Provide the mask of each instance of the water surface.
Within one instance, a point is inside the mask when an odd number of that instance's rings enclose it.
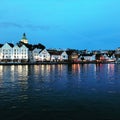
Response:
[[[87,119],[96,120],[120,120],[120,64],[82,64],[84,65],[76,64],[72,65],[24,65],[0,66],[0,120],[83,120]]]

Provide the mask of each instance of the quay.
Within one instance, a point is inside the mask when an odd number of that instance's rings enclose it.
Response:
[[[1,62],[0,65],[51,65],[64,64],[112,64],[117,62],[113,62],[105,61],[107,62],[103,61],[105,62],[100,61],[102,62],[92,61],[86,61],[88,62],[84,61],[79,61],[81,62],[26,62],[22,63],[10,62],[4,63],[6,62]]]

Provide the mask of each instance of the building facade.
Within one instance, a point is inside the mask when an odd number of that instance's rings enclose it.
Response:
[[[45,49],[41,51],[39,55],[39,60],[42,61],[50,61],[50,57],[51,59],[50,54],[46,49]]]
[[[3,62],[27,62],[28,60],[28,48],[27,47],[23,45],[20,47],[17,45],[14,46],[13,44],[9,43],[5,43],[2,47],[1,45],[0,52],[0,61]]]

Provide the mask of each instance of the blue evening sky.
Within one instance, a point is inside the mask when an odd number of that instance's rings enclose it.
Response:
[[[30,43],[34,44],[38,43],[42,43],[44,45],[48,48],[64,48],[87,49],[91,50],[92,49],[115,49],[120,46],[120,0],[0,0],[0,43],[11,42],[15,44],[21,39],[23,33],[25,32]]]

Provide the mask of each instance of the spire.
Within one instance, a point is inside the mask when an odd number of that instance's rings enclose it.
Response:
[[[26,34],[24,32],[23,35],[22,39],[27,39],[26,36]]]
[[[26,43],[24,44],[28,44],[28,39],[27,41],[26,35],[27,34],[23,33],[23,38],[22,36],[21,42]]]

